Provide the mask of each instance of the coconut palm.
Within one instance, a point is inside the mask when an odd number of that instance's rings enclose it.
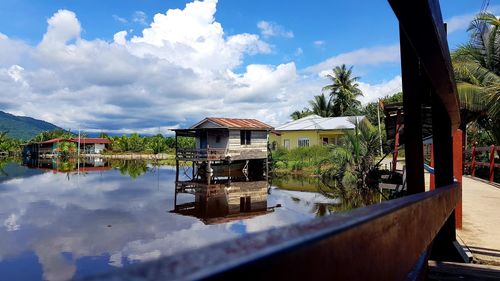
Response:
[[[334,115],[333,107],[331,101],[332,100],[328,98],[323,94],[315,96],[314,95],[314,99],[310,101],[309,102],[310,105],[313,113],[319,116],[324,117],[330,117]]]
[[[293,112],[290,116],[293,120],[297,120],[307,116],[313,114],[308,108],[305,108],[301,111],[298,110]]]
[[[470,33],[470,39],[468,43],[458,48],[451,54],[460,102],[461,110],[461,128],[465,129],[467,124],[473,121],[477,121],[492,132],[496,143],[500,143],[500,106],[499,102],[500,98],[500,20],[490,13],[481,13],[472,21],[468,29]]]
[[[342,116],[348,111],[354,108],[358,108],[361,104],[357,99],[358,97],[363,96],[362,91],[358,88],[359,86],[357,82],[359,79],[359,77],[352,77],[352,66],[348,69],[345,64],[340,65],[342,66],[337,66],[333,69],[333,73],[327,75],[326,77],[331,80],[332,84],[323,87],[323,91],[328,91],[330,95],[335,116]]]

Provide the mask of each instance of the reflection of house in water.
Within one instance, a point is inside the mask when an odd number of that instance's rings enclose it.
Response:
[[[112,169],[111,165],[107,162],[100,158],[88,158],[77,160],[79,159],[69,159],[64,161],[58,158],[24,158],[23,161],[23,166],[27,166],[28,168],[44,170],[51,171],[55,173],[60,172],[66,173],[67,172],[98,172],[107,171]]]
[[[212,224],[225,223],[231,221],[245,219],[265,214],[272,212],[272,208],[267,208],[268,183],[265,179],[260,181],[236,182],[227,181],[209,184],[194,181],[178,182],[176,186],[174,209],[172,212],[183,215],[197,217],[206,224]],[[178,203],[178,193],[190,194],[194,195],[194,202]]]
[[[67,152],[71,153],[75,153],[79,142],[82,155],[83,154],[98,154],[102,153],[107,146],[111,143],[109,139],[105,138],[71,138],[67,139],[63,138],[56,138],[41,142],[35,142],[23,145],[23,155],[27,156],[54,155],[58,155],[61,151],[61,147],[65,144],[70,143],[75,145],[69,147]]]

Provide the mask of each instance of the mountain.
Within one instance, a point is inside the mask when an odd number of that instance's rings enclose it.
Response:
[[[0,111],[0,132],[4,132],[7,131],[9,136],[15,138],[26,140],[28,140],[32,138],[36,135],[44,131],[52,130],[57,129],[62,129],[51,123],[29,117],[20,116],[16,116],[2,111]]]

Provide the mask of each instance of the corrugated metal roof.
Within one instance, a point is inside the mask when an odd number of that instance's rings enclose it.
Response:
[[[285,131],[308,130],[337,130],[354,129],[354,122],[356,118],[360,121],[366,117],[364,116],[354,116],[332,117],[321,117],[317,115],[310,115],[303,118],[296,120],[290,122],[275,128],[276,132]]]
[[[273,129],[273,127],[258,120],[254,119],[227,118],[221,118],[209,117],[191,127],[195,128],[202,124],[206,121],[212,122],[225,128],[234,129],[232,128],[241,129],[254,129],[269,130]]]
[[[66,141],[66,139],[62,138],[55,138],[53,139],[41,142],[38,142],[38,144],[46,144],[59,142],[64,141]]]
[[[109,144],[111,143],[109,139],[105,138],[81,138],[80,141],[81,143],[94,144]],[[78,138],[72,138],[68,139],[60,138],[55,138],[53,139],[41,142],[38,142],[38,144],[46,144],[59,142],[63,141],[74,142],[78,142]]]
[[[81,138],[80,141],[80,143],[93,144],[109,144],[111,143],[109,139],[105,138]],[[78,138],[72,138],[71,141],[76,142],[78,142]]]

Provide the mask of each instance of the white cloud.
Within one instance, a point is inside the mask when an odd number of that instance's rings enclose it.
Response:
[[[121,23],[124,24],[128,23],[128,20],[124,18],[117,15],[112,15],[113,19],[116,20],[116,21]]]
[[[471,22],[474,18],[477,13],[478,12],[475,12],[471,13],[453,16],[451,18],[444,20],[447,24],[447,33],[450,34],[457,31],[465,31],[469,26]],[[488,8],[487,11],[494,14],[498,14],[500,11],[500,5],[493,5]]]
[[[16,231],[20,229],[20,224],[19,226],[18,219],[19,219],[17,215],[12,213],[9,216],[4,222],[4,226],[6,227],[7,231]]]
[[[138,23],[142,25],[147,25],[147,16],[145,12],[141,11],[135,11],[132,17],[132,21]]]
[[[303,49],[299,47],[300,48],[297,48],[295,52],[295,56],[299,56],[303,55]]]
[[[307,72],[321,73],[321,75],[325,75],[327,71],[329,71],[336,66],[343,64],[350,65],[378,65],[386,63],[396,63],[400,61],[399,45],[395,44],[395,45],[380,46],[368,48],[359,49],[331,57],[324,61],[315,65],[306,68]]]
[[[364,97],[359,98],[363,105],[364,104],[375,101],[380,98],[397,93],[402,91],[402,79],[399,75],[388,81],[384,81],[380,83],[371,85],[371,84],[360,82],[358,82],[359,88],[363,91]]]
[[[474,17],[475,14],[471,13],[471,14],[460,15],[458,16],[454,16],[447,20],[446,19],[447,25],[447,33],[449,34],[459,30],[463,30],[465,31]]]
[[[215,18],[217,0],[189,2],[184,9],[172,9],[163,14],[156,14],[140,36],[129,36],[129,31],[120,31],[114,34],[112,43],[99,39],[87,40],[81,36],[82,26],[72,11],[60,10],[48,20],[47,31],[38,45],[34,46],[2,36],[0,40],[0,87],[3,93],[0,97],[0,108],[11,113],[30,116],[52,122],[66,129],[81,128],[89,132],[107,131],[117,133],[156,133],[159,126],[163,128],[175,128],[188,126],[207,116],[213,116],[257,118],[272,125],[278,125],[288,120],[291,112],[303,108],[312,97],[320,93],[322,87],[328,82],[316,71],[329,70],[332,63],[381,63],[394,60],[392,55],[387,55],[382,51],[397,53],[394,48],[367,49],[339,55],[299,73],[294,62],[275,65],[243,64],[245,58],[250,55],[271,53],[271,47],[256,34],[243,33],[227,36],[222,26]],[[299,47],[295,55],[302,53]]]
[[[262,36],[267,38],[270,37],[276,37],[293,38],[294,36],[293,32],[287,30],[282,26],[278,24],[273,22],[263,21],[258,21],[257,26],[261,31]]]
[[[317,40],[312,43],[317,47],[321,47],[325,45],[325,41],[321,40]]]
[[[220,116],[252,117],[254,112],[270,105],[274,93],[282,92],[296,76],[295,64],[271,66],[247,65],[245,73],[234,72],[242,63],[245,56],[261,53],[269,53],[272,49],[255,34],[242,33],[226,36],[222,27],[215,19],[216,1],[208,0],[203,2],[197,1],[187,4],[184,9],[169,10],[164,14],[157,14],[142,35],[128,39],[126,31],[117,32],[112,43],[97,39],[90,41],[81,37],[82,28],[75,14],[66,10],[60,10],[49,18],[47,30],[38,46],[30,46],[3,36],[0,40],[0,51],[0,86],[5,94],[0,95],[0,105],[2,109],[12,113],[40,118],[68,129],[107,130],[115,132],[149,132],[153,128],[186,126],[207,115]],[[62,110],[46,110],[50,108],[58,108]]]

